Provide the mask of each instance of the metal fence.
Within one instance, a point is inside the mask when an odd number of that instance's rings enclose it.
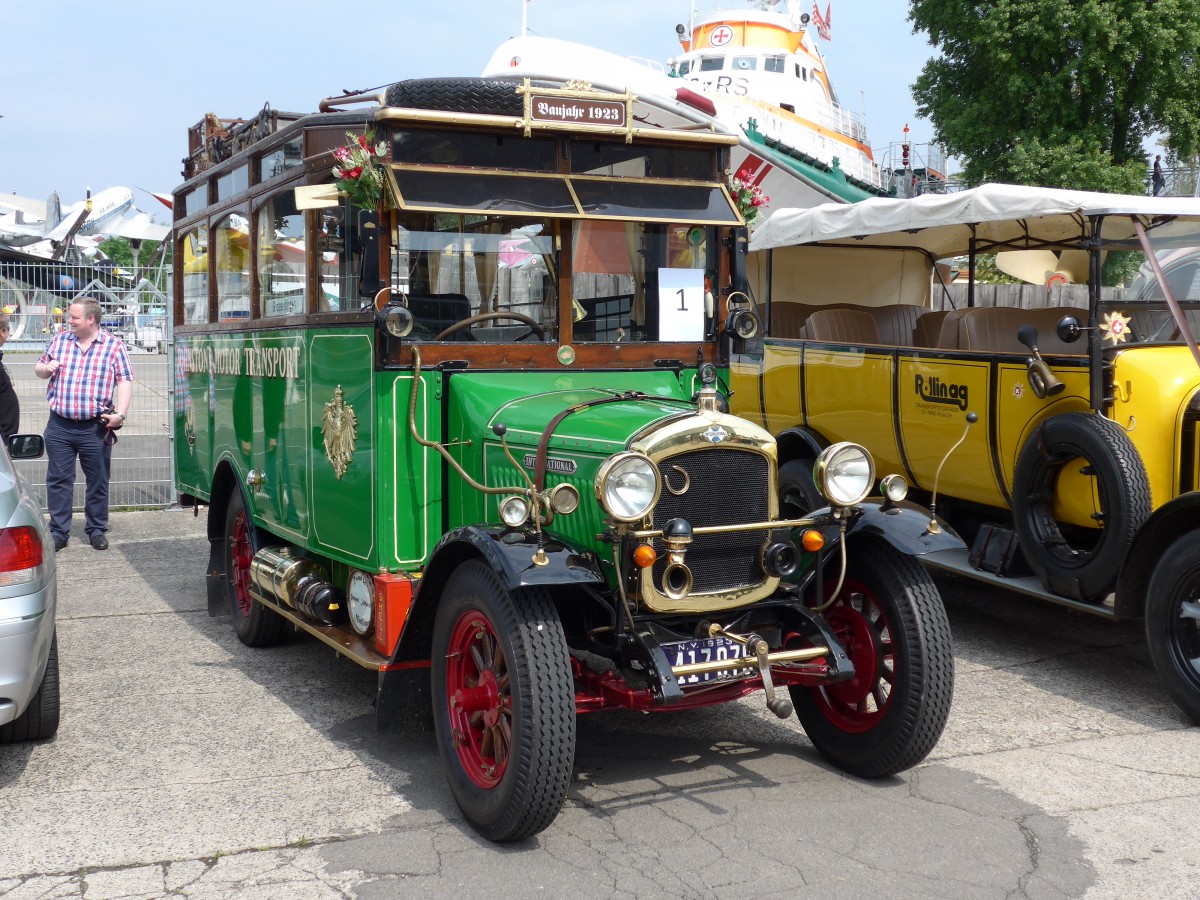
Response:
[[[170,342],[170,272],[165,268],[128,273],[114,267],[72,266],[54,262],[38,263],[4,261],[0,263],[0,306],[11,315],[10,339],[4,346],[4,359],[21,403],[20,429],[24,432],[43,432],[49,415],[45,397],[46,382],[34,376],[33,366],[54,333],[64,327],[66,309],[74,299],[90,295],[100,301],[103,313],[102,327],[126,342],[135,379],[130,414],[114,448],[110,484],[110,507],[161,507],[176,501],[171,470],[172,414],[169,346]],[[45,507],[45,462],[44,458],[16,463]],[[77,470],[74,505],[82,510],[84,495],[84,476]]]

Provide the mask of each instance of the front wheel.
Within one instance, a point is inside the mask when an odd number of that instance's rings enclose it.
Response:
[[[1180,706],[1192,723],[1200,725],[1200,533],[1190,533],[1179,539],[1166,550],[1149,583],[1145,619],[1146,637],[1151,658],[1172,699]]]
[[[919,763],[933,749],[947,721],[953,692],[953,662],[950,627],[935,584],[920,563],[886,545],[870,542],[849,545],[848,569],[841,591],[824,615],[856,668],[854,679],[813,688],[789,688],[801,724],[821,755],[848,773],[869,779],[889,776]]]
[[[453,796],[466,818],[485,837],[494,841],[517,841],[533,835],[550,826],[564,802],[574,760],[576,729],[573,681],[567,646],[559,617],[548,593],[538,589],[507,590],[491,569],[479,561],[465,562],[447,582],[437,614],[433,639],[432,701],[437,740]]]
[[[780,516],[786,519],[802,518],[816,510],[829,505],[817,489],[813,476],[814,464],[812,460],[792,460],[782,464],[779,469],[778,480],[779,484]]]

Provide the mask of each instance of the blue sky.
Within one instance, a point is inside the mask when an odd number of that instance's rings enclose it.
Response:
[[[87,186],[97,191],[114,184],[169,193],[180,180],[180,161],[186,151],[186,130],[210,111],[224,117],[251,117],[267,102],[279,110],[309,112],[326,96],[414,77],[478,74],[498,44],[521,31],[521,0],[392,0],[378,3],[301,0],[206,0],[200,4],[167,0],[107,0],[103,2],[5,2],[5,48],[0,63],[0,191],[42,199],[56,189],[65,204],[81,198]],[[843,106],[866,111],[871,144],[878,149],[898,140],[907,122],[917,143],[929,140],[929,124],[916,119],[909,87],[931,51],[923,35],[912,35],[904,0],[835,0],[832,4],[832,42],[820,42]],[[528,9],[530,33],[590,44],[622,55],[664,60],[679,50],[674,28],[690,16],[691,0],[531,0]],[[144,194],[136,193],[138,206],[166,221],[166,210]]]

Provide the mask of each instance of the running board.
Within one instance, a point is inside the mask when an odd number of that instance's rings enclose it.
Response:
[[[1004,577],[972,568],[968,560],[969,552],[965,549],[947,549],[916,556],[917,560],[932,568],[953,573],[1009,591],[1014,591],[1046,601],[1111,620],[1117,621],[1112,594],[1102,603],[1087,603],[1059,595],[1047,590],[1036,576],[1016,577]]]

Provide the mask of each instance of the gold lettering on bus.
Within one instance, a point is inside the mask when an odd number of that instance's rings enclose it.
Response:
[[[281,347],[219,347],[198,342],[185,348],[177,360],[177,370],[185,374],[201,373],[205,374],[246,376],[266,378],[297,379],[300,374],[301,346]]]

